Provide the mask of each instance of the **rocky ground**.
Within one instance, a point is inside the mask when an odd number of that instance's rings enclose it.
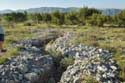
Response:
[[[0,83],[57,83],[57,81],[55,79],[55,75],[54,75],[56,71],[55,68],[55,63],[53,62],[53,58],[51,55],[52,52],[58,53],[58,52],[65,57],[73,57],[75,60],[74,64],[68,67],[66,71],[62,74],[60,81],[60,83],[87,83],[86,78],[91,76],[93,79],[97,80],[97,83],[119,83],[119,81],[120,81],[118,76],[119,72],[120,71],[118,66],[114,60],[112,58],[112,54],[105,50],[99,48],[88,46],[81,44],[77,45],[73,45],[69,42],[73,37],[75,34],[70,32],[65,34],[64,35],[63,37],[59,37],[58,31],[52,30],[45,30],[43,31],[37,30],[32,32],[35,33],[33,39],[18,41],[12,44],[11,47],[18,47],[19,49],[19,51],[18,56],[14,57],[10,59],[5,63],[1,65],[0,66]],[[56,40],[52,43],[50,43],[46,46],[46,50],[44,50],[44,46],[49,42],[52,40]],[[42,34],[44,33],[50,33],[48,34]]]
[[[77,45],[73,45],[70,43],[69,42],[72,37],[75,34],[71,33],[68,33],[64,36],[59,38],[52,44],[48,44],[46,48],[46,50],[50,51],[50,52],[54,51],[55,52],[60,52],[63,56],[67,57],[71,57],[75,58],[75,63],[67,68],[67,69],[63,74],[61,78],[60,83],[87,83],[86,78],[87,77],[91,77],[95,80],[97,80],[97,83],[99,82],[104,83],[119,83],[120,81],[118,76],[119,72],[119,68],[115,61],[112,59],[112,55],[109,51],[94,47],[90,46],[88,46],[81,44]]]
[[[35,32],[33,39],[25,40],[18,41],[10,45],[10,48],[16,48],[16,46],[19,50],[19,52],[17,56],[10,59],[5,63],[1,65],[0,66],[0,83],[55,83],[53,76],[53,68],[54,70],[53,60],[51,56],[44,51],[44,45],[50,41],[58,37],[57,33],[55,33],[55,30],[39,30],[37,31],[33,31],[34,34]]]

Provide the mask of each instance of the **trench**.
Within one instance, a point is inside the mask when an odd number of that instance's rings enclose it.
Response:
[[[51,53],[45,50],[46,45],[50,42],[53,41],[55,41],[58,37],[59,39],[60,35],[56,36],[54,36],[47,38],[43,38],[40,43],[41,44],[36,45],[32,45],[37,47],[40,48],[42,47],[41,52],[42,50],[42,54],[49,55],[53,58],[54,68],[53,66],[53,71],[50,72],[52,72],[52,76],[54,79],[54,83],[58,83],[60,80],[63,73],[66,69],[67,68],[61,68],[60,65],[61,67],[60,62],[63,57],[58,58],[58,61],[57,58],[53,57]],[[48,83],[48,81],[43,81],[45,82],[42,81],[38,83]],[[53,83],[52,81],[51,83]],[[61,36],[62,36],[62,35],[61,34]],[[35,83],[36,83],[36,82],[35,81]]]
[[[52,57],[52,66],[50,65],[49,67],[52,69],[49,71],[45,71],[45,73],[42,73],[43,75],[40,74],[39,78],[38,80],[34,80],[33,82],[31,80],[28,80],[32,82],[29,83],[58,83],[59,82],[63,72],[66,70],[60,67],[60,62],[63,57],[61,57],[61,58],[57,60],[57,58],[53,57],[51,52],[47,52],[45,49],[46,45],[52,41],[54,41],[61,36],[63,35],[61,33],[57,34],[51,35],[53,34],[51,34],[44,37],[43,36],[41,37],[37,37],[35,36],[36,38],[25,40],[13,42],[10,46],[11,48],[15,48],[17,47],[18,49],[18,45],[22,44],[21,45],[21,48],[20,46],[18,52],[17,56],[15,56],[10,59],[4,63],[2,68],[0,68],[0,69],[4,69],[8,68],[7,69],[6,71],[2,71],[4,72],[11,72],[11,73],[14,72],[8,69],[12,68],[10,66],[9,68],[5,66],[8,65],[9,65],[13,63],[13,60],[14,62],[14,66],[17,67],[19,63],[20,64],[23,61],[24,64],[28,64],[29,67],[32,64],[40,67],[41,66],[34,64],[36,63],[32,63],[29,65],[30,62],[34,61],[35,58],[31,59],[33,60],[28,59],[29,63],[25,63],[28,62],[21,59],[19,59],[19,57],[23,57],[22,58],[28,55],[33,55],[34,57],[34,53],[36,57],[41,57],[41,55],[50,55],[48,56]],[[5,83],[6,79],[7,80],[9,81],[12,76],[10,75],[12,74],[8,73],[10,74],[6,74],[1,77],[0,78],[0,83]],[[23,83],[27,83],[27,79],[23,78],[21,79],[23,80],[18,80],[17,78],[18,82],[19,83]],[[37,55],[37,52],[34,52],[36,51],[28,48],[31,47],[31,48],[34,47],[38,48],[40,51],[39,50]],[[15,70],[18,72],[18,75],[20,75],[19,74],[24,75],[24,71],[23,73],[19,73],[20,72],[20,70]],[[16,81],[12,79],[14,78],[11,79],[12,80],[15,81],[13,82],[11,83],[18,83],[16,82],[15,82]],[[15,60],[19,60],[17,63]],[[33,68],[35,68],[31,66],[31,70]],[[2,81],[2,79],[5,79],[5,81]],[[28,46],[27,48],[27,45],[31,45],[32,46]],[[42,60],[41,62],[38,64],[41,64]],[[1,74],[2,72],[1,73],[0,71],[0,76]],[[28,72],[27,69],[26,71]],[[51,33],[50,31],[49,33]],[[11,76],[7,76],[9,75]],[[18,77],[20,76],[18,76],[16,76]],[[26,48],[25,46],[26,45]],[[43,63],[44,65],[44,62]],[[24,81],[25,79],[25,82]],[[49,79],[49,82],[48,81]]]

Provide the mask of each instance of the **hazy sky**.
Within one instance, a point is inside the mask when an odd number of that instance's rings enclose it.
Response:
[[[0,0],[0,10],[9,9],[14,9],[12,10],[20,9],[24,9],[38,7],[81,7],[85,6],[99,8],[120,8],[125,9],[125,0]]]

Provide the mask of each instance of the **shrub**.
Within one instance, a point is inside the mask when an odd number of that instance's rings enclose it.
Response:
[[[96,79],[91,76],[86,76],[85,78],[84,76],[82,83],[99,83]]]
[[[26,22],[25,21],[24,26],[33,26],[35,24],[32,22]]]
[[[18,49],[16,48],[14,48],[10,50],[2,56],[0,58],[0,64],[2,64],[6,62],[7,60],[13,56],[16,56],[18,53]]]
[[[60,62],[60,67],[64,68],[65,70],[70,64],[71,66],[74,62],[74,58],[72,57],[67,57],[63,58]]]

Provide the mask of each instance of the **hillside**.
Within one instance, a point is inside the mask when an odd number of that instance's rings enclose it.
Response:
[[[56,7],[41,7],[39,8],[31,8],[24,10],[15,10],[17,11],[9,10],[4,10],[0,11],[0,14],[2,14],[14,12],[22,12],[27,11],[29,13],[51,13],[58,10],[58,11],[62,12],[66,12],[77,11],[79,10],[79,8],[73,7],[66,8]],[[101,10],[103,14],[108,15],[113,15],[118,13],[122,10],[118,9],[98,9]]]
[[[9,28],[5,25],[7,35],[6,36],[6,40],[5,45],[8,50],[5,54],[0,57],[0,83],[55,83],[86,83],[86,81],[90,83],[109,83],[107,82],[114,83],[119,83],[124,80],[125,73],[124,70],[125,66],[124,65],[125,59],[124,55],[120,54],[124,51],[125,45],[124,38],[125,40],[124,33],[125,32],[124,28],[106,28],[96,27],[80,26],[76,26],[76,28],[70,28],[75,26],[66,26],[67,28],[62,27],[60,26],[41,24],[36,24],[33,26],[24,26],[24,24],[16,24],[14,30],[13,28]],[[49,28],[52,27],[54,28]],[[121,70],[118,69],[120,68]],[[44,79],[46,80],[41,80]]]
[[[99,9],[89,8],[85,7],[80,9],[71,7],[69,8],[47,7],[42,7],[40,8],[32,8],[24,10],[19,10],[15,11],[9,10],[2,11],[0,18],[0,24],[5,30],[5,37],[4,48],[7,49],[7,52],[2,52],[2,48],[0,55],[0,83],[125,83],[125,24],[125,12],[118,9],[103,9],[97,10]],[[29,13],[19,13],[25,11]],[[65,11],[67,13],[61,13]],[[8,12],[10,14],[4,14]],[[118,14],[115,17],[114,14]],[[102,11],[102,13],[99,12]]]
[[[105,15],[113,15],[117,14],[122,10],[118,9],[102,9],[102,13]]]
[[[0,14],[8,13],[15,12],[22,12],[27,11],[29,13],[50,13],[56,11],[65,12],[76,11],[80,8],[71,7],[67,8],[53,7],[42,7],[38,8],[31,8],[24,10],[15,10],[17,11],[10,10],[6,10],[0,11]]]

